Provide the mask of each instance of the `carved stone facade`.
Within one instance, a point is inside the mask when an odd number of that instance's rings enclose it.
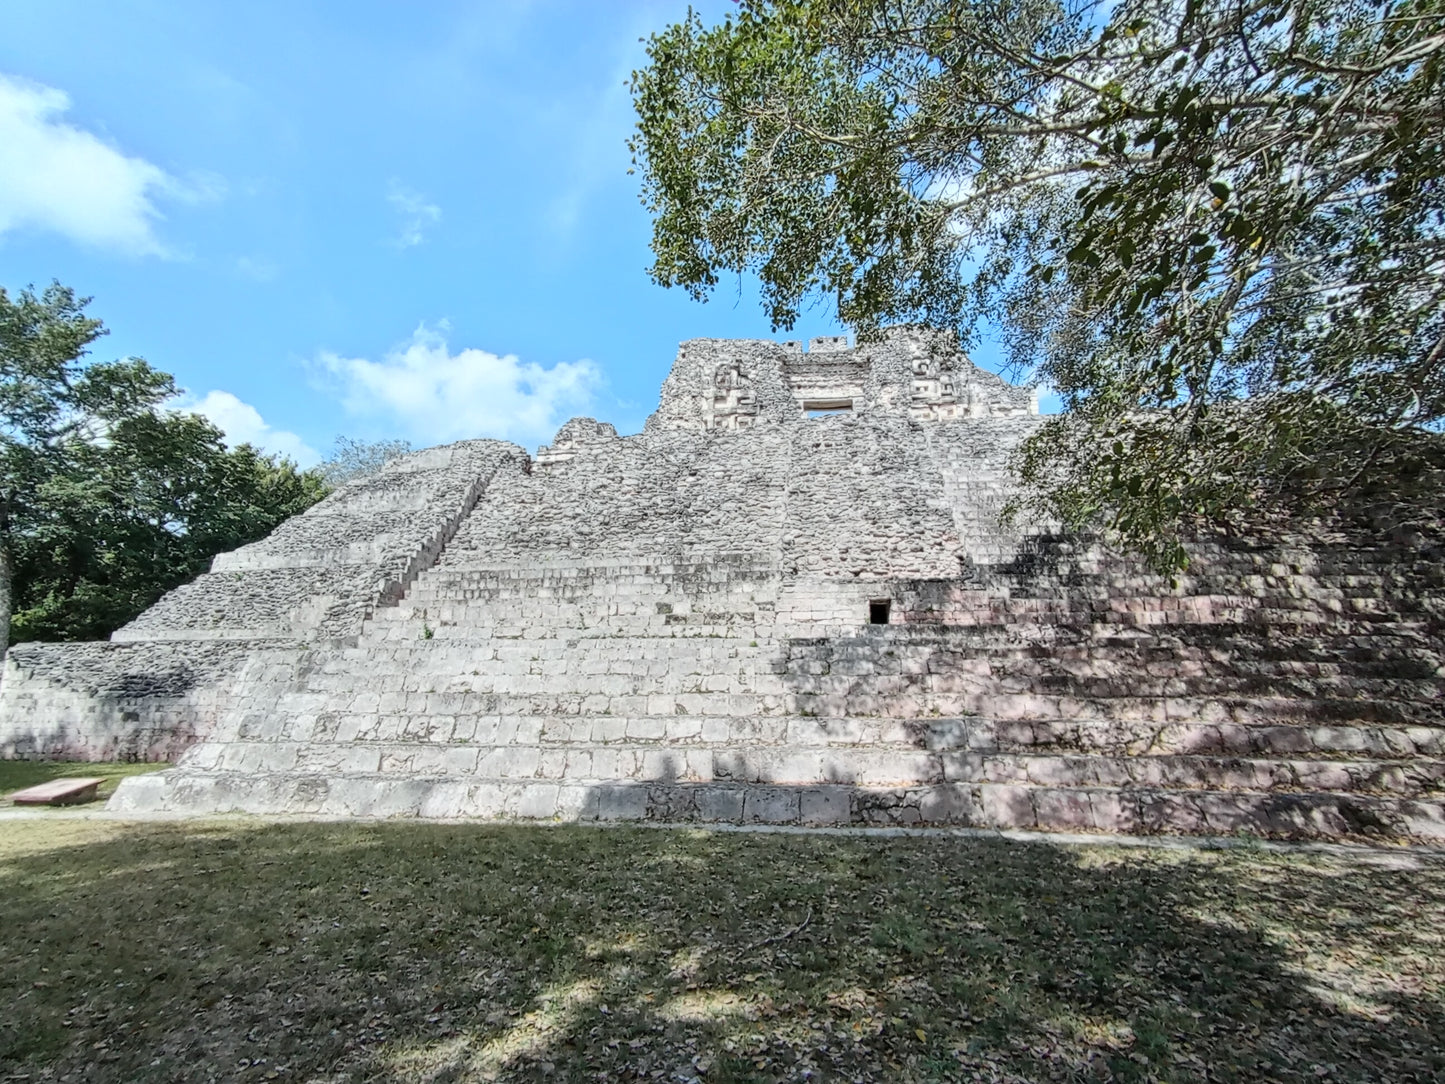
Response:
[[[961,418],[1026,417],[1037,414],[1037,399],[1030,390],[1018,388],[977,367],[958,348],[950,335],[910,328],[894,330],[880,342],[851,347],[843,337],[812,339],[806,353],[798,342],[694,340],[684,344],[664,388],[660,409],[648,422],[651,429],[699,429],[733,431],[764,422],[785,422],[825,412],[848,412],[856,415],[909,417],[924,422]]]
[[[708,425],[709,429],[730,431],[746,428],[756,420],[758,413],[758,402],[752,387],[752,382],[745,372],[742,365],[737,363],[723,363],[717,367],[714,376],[714,390]]]
[[[817,824],[938,824],[1078,830],[1445,838],[1445,665],[1440,636],[1442,539],[1314,531],[1309,537],[1199,538],[1188,575],[1171,584],[1091,541],[1058,537],[1047,523],[999,524],[1012,450],[1040,424],[1032,395],[974,367],[947,337],[904,328],[873,344],[695,340],[682,344],[655,413],[637,436],[576,418],[534,456],[501,441],[470,441],[408,455],[231,555],[100,644],[19,644],[9,651],[0,690],[0,756],[177,758],[174,768],[122,784],[112,809]]]

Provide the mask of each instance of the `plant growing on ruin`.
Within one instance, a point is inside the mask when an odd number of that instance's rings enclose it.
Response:
[[[215,553],[252,541],[325,495],[320,479],[246,445],[228,451],[217,428],[199,415],[165,408],[178,391],[173,378],[136,357],[121,361],[86,361],[87,350],[106,332],[100,321],[85,314],[87,301],[57,283],[38,294],[26,288],[13,297],[0,288],[0,651],[12,633],[22,639],[101,638],[155,601],[163,592],[201,572]]]
[[[1437,0],[1248,0],[1233,5],[1161,0],[744,0],[736,17],[707,27],[694,13],[648,40],[649,65],[632,76],[639,126],[631,145],[653,221],[654,280],[705,297],[723,273],[756,273],[773,325],[790,327],[809,300],[825,299],[865,337],[886,323],[916,321],[957,329],[966,343],[984,318],[997,322],[1014,371],[1057,389],[1067,409],[1026,445],[1019,462],[1036,505],[1073,527],[1107,524],[1165,568],[1182,564],[1181,525],[1280,502],[1327,508],[1373,487],[1379,510],[1392,515],[1439,491],[1442,457],[1430,433],[1445,415],[1445,6]]]
[[[335,440],[332,452],[315,470],[329,486],[335,487],[374,475],[389,463],[412,450],[410,442],[403,439],[386,439],[370,442],[339,435]]]

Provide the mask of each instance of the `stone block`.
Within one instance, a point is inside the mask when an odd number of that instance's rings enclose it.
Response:
[[[799,795],[799,822],[810,826],[843,825],[851,822],[851,802],[849,789],[844,787],[812,787],[801,789]]]
[[[1037,828],[1037,816],[1033,804],[1034,788],[1023,786],[1003,784],[982,784],[977,787],[983,823],[991,827],[1006,828]]]
[[[929,787],[921,795],[918,810],[921,821],[927,824],[973,826],[984,823],[982,806],[977,788],[969,785],[950,783]]]
[[[428,785],[417,806],[418,815],[423,818],[438,819],[447,819],[475,815],[473,811],[471,787],[466,783],[459,781],[435,781]]]
[[[798,788],[782,788],[762,786],[754,786],[745,790],[742,821],[748,823],[792,824],[798,822],[800,815],[800,792]]]
[[[556,817],[559,807],[560,789],[558,785],[550,783],[530,783],[519,788],[511,811],[515,817],[525,819],[550,820]]]
[[[741,823],[743,820],[744,788],[726,787],[714,785],[698,788],[693,796],[696,820],[711,822]]]
[[[1033,795],[1034,825],[1040,829],[1069,832],[1086,831],[1096,827],[1089,792],[1045,787],[1038,787]]]
[[[648,794],[646,786],[636,785],[599,785],[596,790],[596,818],[600,820],[640,820],[646,818],[648,810]]]

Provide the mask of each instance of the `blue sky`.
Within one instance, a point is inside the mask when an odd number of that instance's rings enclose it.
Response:
[[[11,290],[56,279],[95,299],[90,310],[111,329],[96,356],[142,356],[177,379],[233,441],[248,440],[308,464],[327,452],[335,436],[407,438],[419,446],[471,436],[497,436],[535,447],[571,415],[589,414],[635,432],[654,405],[679,341],[691,337],[774,337],[746,284],[724,285],[706,305],[647,280],[649,224],[624,145],[633,123],[626,78],[644,57],[639,38],[684,15],[686,1],[345,3],[10,0],[0,41],[0,284]],[[837,334],[841,329],[819,308],[782,338]],[[718,0],[693,4],[710,19],[730,7]]]

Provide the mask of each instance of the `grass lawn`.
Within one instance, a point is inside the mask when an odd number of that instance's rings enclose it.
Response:
[[[1411,852],[1359,856],[1255,850],[1139,850],[932,837],[891,839],[667,830],[214,821],[146,823],[50,818],[0,823],[0,1080],[57,1081],[565,1081],[1441,1081],[1445,1071],[1445,859]]]
[[[106,780],[98,787],[98,801],[91,804],[93,809],[110,797],[121,779],[171,767],[166,763],[110,763],[0,760],[0,809],[14,808],[8,798],[13,792],[58,778],[67,777],[98,777]],[[25,808],[46,809],[51,807],[40,806]]]

